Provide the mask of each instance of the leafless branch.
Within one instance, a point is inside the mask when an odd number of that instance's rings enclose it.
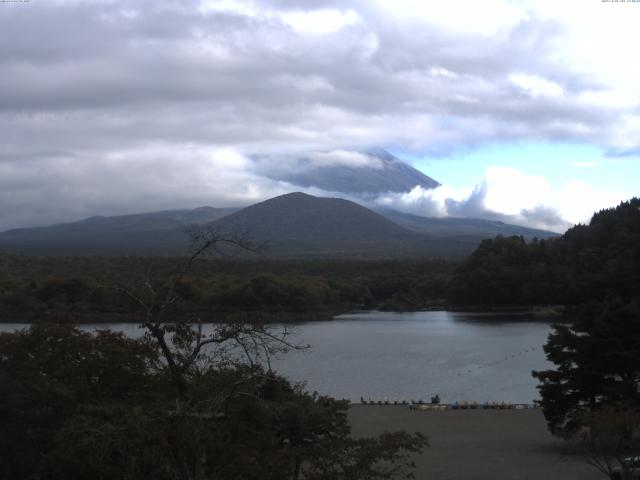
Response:
[[[211,360],[208,346],[215,345],[222,349],[214,349],[224,355],[224,345],[228,345],[244,353],[247,362],[252,368],[261,362],[263,355],[269,370],[271,370],[271,355],[275,352],[305,348],[288,341],[289,332],[285,327],[280,335],[276,335],[262,325],[248,322],[220,325],[210,334],[203,335],[201,318],[195,316],[183,321],[164,318],[182,298],[179,292],[180,285],[197,260],[209,253],[225,256],[233,251],[259,253],[263,250],[264,246],[256,243],[247,232],[236,231],[232,234],[218,230],[210,225],[192,227],[189,232],[191,240],[191,247],[186,257],[176,268],[163,285],[151,280],[152,276],[148,274],[138,289],[121,287],[116,288],[140,307],[144,315],[141,325],[160,350],[166,366],[172,375],[179,390],[186,390],[189,376],[196,374],[201,361]]]

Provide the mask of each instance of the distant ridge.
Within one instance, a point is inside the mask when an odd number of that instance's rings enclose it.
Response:
[[[526,239],[545,239],[559,236],[560,234],[550,231],[509,224],[500,221],[472,218],[444,217],[424,217],[387,209],[379,209],[378,212],[395,223],[411,231],[442,237],[461,236],[469,236],[489,238],[499,235],[508,236],[522,236]]]
[[[240,210],[203,207],[192,210],[176,210],[110,217],[92,217],[81,221],[47,227],[16,229],[0,233],[0,251],[43,255],[124,255],[175,255],[183,253],[188,247],[187,227],[193,224],[203,224],[227,233],[246,232],[258,241],[267,244],[266,255],[278,258],[386,258],[415,256],[426,257],[463,257],[475,249],[482,239],[499,235],[522,235],[528,237],[548,238],[553,233],[478,219],[438,219],[419,217],[392,211],[375,212],[349,200],[337,198],[323,198],[295,192],[270,199]]]
[[[158,250],[172,250],[179,244],[184,244],[184,235],[181,230],[190,225],[209,223],[236,211],[236,209],[219,209],[206,206],[188,210],[172,210],[117,216],[94,216],[80,221],[43,227],[13,229],[0,233],[0,249],[28,253],[51,254],[96,253],[135,253],[144,252],[147,248],[155,254]]]

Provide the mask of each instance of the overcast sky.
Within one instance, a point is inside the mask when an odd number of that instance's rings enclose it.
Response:
[[[326,152],[384,147],[442,183],[440,189],[382,196],[377,202],[420,214],[506,216],[517,222],[558,229],[588,219],[591,212],[640,193],[640,63],[640,2],[610,3],[599,0],[458,0],[454,2],[420,0],[126,1],[80,1],[0,2],[0,229],[48,224],[100,214],[107,215],[171,208],[244,205],[298,188],[264,176],[264,163],[257,168],[251,155],[267,154],[278,163],[278,156],[301,152]]]

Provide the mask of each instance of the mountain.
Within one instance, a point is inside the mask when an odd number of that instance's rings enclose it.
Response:
[[[296,192],[276,197],[248,207],[215,221],[212,225],[226,230],[243,229],[250,230],[255,237],[270,241],[277,241],[287,238],[329,240],[337,239],[361,241],[374,239],[379,240],[405,238],[413,234],[379,214],[351,201],[338,198],[321,198],[302,193]]]
[[[376,211],[397,224],[409,230],[419,233],[442,237],[469,236],[483,238],[491,238],[499,235],[506,236],[522,236],[527,240],[535,238],[544,239],[555,237],[560,234],[554,232],[509,224],[503,222],[476,218],[439,217],[423,217],[388,209],[378,209]]]
[[[338,198],[320,198],[301,193],[290,193],[259,203],[222,218],[212,223],[213,228],[229,232],[250,232],[255,238],[268,243],[268,254],[276,256],[358,256],[363,257],[420,256],[460,257],[472,252],[483,239],[498,236],[520,235],[526,238],[548,238],[558,235],[551,232],[480,219],[448,218],[426,218],[389,210],[375,212],[351,201]]]
[[[110,217],[93,217],[77,222],[37,228],[18,229],[0,233],[0,250],[12,252],[38,254],[125,254],[174,255],[184,252],[188,246],[187,226],[194,224],[204,224],[213,229],[231,234],[247,232],[259,242],[266,244],[265,254],[274,257],[306,257],[327,258],[331,257],[372,258],[411,256],[434,257],[463,257],[475,249],[482,239],[500,234],[549,237],[552,233],[483,220],[463,219],[430,219],[387,210],[377,213],[354,202],[338,198],[321,198],[301,193],[290,193],[238,210],[203,207],[192,210],[178,210]]]
[[[389,192],[407,192],[418,186],[427,189],[439,187],[439,183],[383,149],[376,149],[363,152],[352,152],[342,151],[312,154],[297,158],[298,168],[288,168],[283,170],[271,168],[263,173],[267,176],[276,180],[285,181],[301,187],[315,187],[326,191],[356,194],[364,197],[373,196]]]
[[[423,236],[405,229],[381,215],[353,202],[338,198],[321,198],[297,192],[273,198],[246,208],[212,223],[212,227],[227,232],[250,232],[253,237],[267,244],[269,254],[280,256],[294,256],[302,254],[314,256],[350,255],[355,256],[367,256],[376,255],[387,256],[398,248],[405,250],[415,242],[423,241]]]
[[[205,206],[190,210],[171,210],[119,216],[94,216],[81,221],[44,227],[14,229],[0,233],[0,249],[25,253],[52,253],[56,254],[91,253],[143,253],[147,248],[154,253],[159,249],[169,251],[184,243],[184,230],[188,225],[209,223],[236,211],[236,209],[219,209]]]

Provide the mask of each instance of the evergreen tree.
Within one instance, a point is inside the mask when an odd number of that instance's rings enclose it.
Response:
[[[545,347],[547,358],[556,365],[556,370],[538,371],[532,374],[541,381],[539,389],[542,398],[540,402],[550,429],[554,434],[571,436],[585,424],[585,415],[605,408],[638,409],[640,405],[640,304],[636,301],[625,304],[616,299],[605,303],[584,305],[578,310],[576,322],[572,325],[556,325]]]

